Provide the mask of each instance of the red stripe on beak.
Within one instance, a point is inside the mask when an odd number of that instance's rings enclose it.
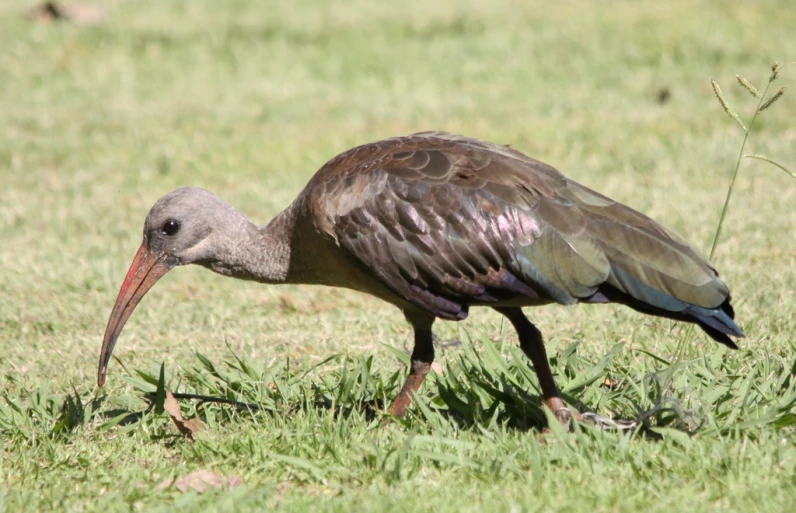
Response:
[[[98,386],[103,386],[105,382],[107,367],[116,341],[122,329],[138,303],[150,288],[174,266],[165,262],[165,256],[158,257],[147,246],[145,241],[136,253],[122,286],[110,316],[106,329],[100,355],[98,374]]]

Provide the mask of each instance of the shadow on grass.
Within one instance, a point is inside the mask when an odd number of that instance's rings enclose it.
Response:
[[[199,417],[204,419],[202,412],[207,406],[225,410],[224,406],[230,407],[224,417],[231,422],[233,415],[240,419],[261,414],[288,417],[300,411],[312,411],[319,417],[331,414],[336,418],[345,419],[359,418],[368,424],[380,420],[407,425],[432,420],[456,425],[458,430],[478,430],[480,426],[500,424],[517,431],[543,431],[548,425],[548,419],[543,410],[541,397],[505,380],[500,383],[485,381],[483,372],[477,375],[482,379],[468,380],[468,372],[455,372],[457,381],[453,382],[439,375],[432,375],[424,386],[426,394],[410,408],[408,419],[399,419],[388,416],[387,411],[392,399],[400,389],[402,371],[395,372],[385,380],[375,380],[370,368],[372,360],[368,359],[360,364],[359,372],[339,372],[299,390],[284,385],[278,386],[271,384],[267,398],[255,397],[238,382],[236,388],[241,396],[250,400],[231,399],[229,391],[217,395],[180,392],[172,392],[175,398],[182,401],[192,401]],[[109,410],[99,413],[107,422],[102,427],[112,427],[107,423],[116,418],[118,425],[126,425],[140,421],[149,413],[162,411],[162,392],[157,391],[141,393],[146,405],[140,411]],[[85,423],[80,417],[83,412],[71,397],[64,405],[68,411],[69,425],[75,427]],[[580,411],[589,410],[575,395],[563,394],[564,399]],[[94,400],[96,410],[107,397]],[[483,401],[480,396],[485,393],[492,401]],[[279,391],[286,388],[288,393],[282,395]],[[362,381],[374,381],[370,386]],[[428,396],[435,387],[436,393]]]
[[[211,415],[216,424],[265,416],[288,419],[302,412],[320,419],[329,415],[342,419],[358,419],[369,426],[380,419],[390,419],[385,412],[402,385],[404,369],[391,372],[373,368],[373,356],[355,360],[337,354],[310,368],[295,368],[288,359],[265,365],[232,355],[217,364],[197,353],[198,365],[175,376],[161,366],[159,374],[137,370],[122,378],[135,389],[134,395],[115,397],[107,410],[108,395],[100,395],[84,401],[76,391],[61,400],[39,401],[36,416],[53,418],[53,435],[66,434],[95,420],[100,431],[113,428],[136,429],[136,425],[162,414],[166,391],[177,378],[173,394],[180,401],[190,401],[197,417],[206,420]],[[634,426],[628,431],[656,438],[652,429],[668,428],[690,435],[700,432],[713,432],[733,436],[766,424],[782,429],[796,425],[796,418],[790,413],[796,401],[796,380],[792,380],[794,362],[769,355],[762,366],[755,355],[738,351],[732,359],[716,351],[673,366],[658,356],[654,362],[660,369],[650,373],[639,367],[618,344],[596,362],[579,356],[577,342],[554,352],[551,361],[565,401],[577,411],[610,420],[603,427],[625,422]],[[541,407],[542,401],[534,371],[518,347],[502,352],[484,337],[477,352],[474,344],[464,344],[447,358],[444,370],[430,373],[406,419],[390,421],[410,427],[421,423],[433,430],[450,428],[479,432],[499,427],[526,433],[545,430],[550,419]],[[409,356],[391,348],[398,361],[408,364]],[[7,415],[9,425],[14,422],[14,411]],[[117,407],[126,400],[129,407]],[[0,409],[0,424],[4,418]]]

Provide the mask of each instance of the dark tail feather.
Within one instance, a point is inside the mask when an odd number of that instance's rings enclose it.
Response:
[[[717,309],[707,309],[691,305],[682,313],[690,315],[701,328],[713,339],[733,349],[738,349],[737,345],[727,336],[730,335],[741,338],[745,336],[743,332],[740,328],[734,321],[734,311],[730,303],[731,298],[728,296],[724,303]]]
[[[649,304],[633,297],[606,283],[599,287],[598,292],[591,298],[584,300],[588,302],[603,302],[608,301],[623,304],[640,312],[680,321],[695,323],[709,336],[714,340],[732,349],[738,349],[737,345],[730,339],[728,335],[741,338],[745,336],[742,330],[734,321],[734,311],[730,303],[731,298],[729,296],[718,308],[710,309],[684,303],[686,307],[680,311],[670,311]]]

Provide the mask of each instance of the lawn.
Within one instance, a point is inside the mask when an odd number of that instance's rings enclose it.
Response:
[[[120,338],[104,389],[96,386],[97,359],[106,320],[137,246],[147,210],[161,195],[186,184],[209,189],[262,224],[286,206],[324,161],[355,145],[389,136],[430,129],[451,131],[510,145],[555,166],[571,178],[655,217],[708,253],[743,135],[714,98],[710,78],[720,81],[726,97],[748,123],[757,101],[734,81],[737,73],[764,87],[773,61],[796,60],[796,11],[788,1],[523,2],[519,1],[281,2],[189,0],[109,2],[101,24],[34,23],[22,16],[32,2],[17,0],[0,3],[0,512],[7,511],[400,511],[785,511],[793,508],[796,489],[796,180],[762,161],[743,162],[715,262],[732,291],[738,321],[747,334],[738,351],[728,350],[695,331],[681,355],[675,355],[688,327],[619,307],[600,305],[525,309],[546,336],[556,378],[571,406],[607,417],[641,421],[635,429],[619,430],[577,425],[571,433],[545,419],[534,374],[519,350],[515,334],[490,310],[474,309],[465,323],[436,323],[441,367],[425,383],[406,420],[384,422],[384,405],[401,386],[412,335],[399,310],[362,294],[320,287],[268,286],[231,280],[199,268],[180,268],[164,278],[141,303]],[[790,91],[757,121],[746,148],[796,168],[796,91]],[[246,407],[182,399],[182,415],[202,418],[207,426],[194,442],[182,436],[162,410],[164,383],[170,390],[252,403]],[[175,481],[199,469],[240,481],[238,486],[184,493]],[[773,89],[792,83],[796,64],[786,64]]]

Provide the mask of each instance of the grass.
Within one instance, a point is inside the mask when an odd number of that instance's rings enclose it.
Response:
[[[20,16],[28,1],[0,4],[0,135],[0,511],[255,510],[498,511],[786,511],[796,492],[796,384],[795,373],[796,185],[787,175],[763,163],[743,162],[715,258],[732,290],[738,319],[748,336],[734,353],[696,334],[673,370],[670,364],[685,327],[612,306],[550,307],[527,310],[549,341],[556,377],[572,405],[608,416],[645,420],[643,427],[622,433],[581,427],[570,433],[546,425],[535,378],[500,316],[476,309],[466,323],[437,323],[440,342],[463,341],[445,348],[440,372],[421,388],[422,399],[405,421],[382,426],[378,411],[400,386],[411,335],[400,314],[390,306],[351,292],[308,287],[269,287],[229,280],[200,269],[184,268],[169,274],[143,301],[122,335],[105,389],[95,387],[97,357],[104,325],[152,202],[177,186],[207,187],[262,223],[287,205],[321,163],[357,143],[424,129],[442,129],[506,143],[558,167],[572,178],[658,218],[708,253],[740,141],[736,128],[715,102],[709,80],[716,77],[743,120],[752,112],[747,91],[732,85],[736,72],[761,86],[774,59],[786,62],[796,56],[796,13],[787,2],[624,2],[611,8],[586,2],[325,3],[306,0],[285,3],[140,0],[114,3],[100,26],[32,24]],[[759,119],[746,151],[773,156],[793,169],[796,160],[795,95],[787,94]],[[250,409],[184,400],[183,414],[201,416],[209,426],[194,443],[182,438],[157,405],[161,363],[174,391],[226,397],[258,406]],[[201,494],[157,487],[164,479],[184,476],[197,468],[242,479],[241,487]],[[783,70],[782,86],[794,75],[792,64]]]

